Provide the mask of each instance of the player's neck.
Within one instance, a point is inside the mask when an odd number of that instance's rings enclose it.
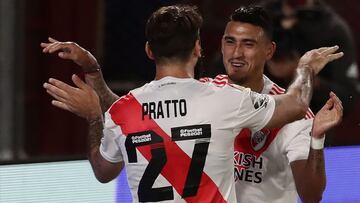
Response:
[[[187,63],[176,63],[156,64],[156,73],[155,80],[158,80],[164,77],[170,76],[178,78],[194,78],[194,67],[193,63],[189,63],[191,62]]]
[[[248,85],[248,86],[251,90],[256,92],[261,93],[264,87],[264,82],[263,78],[260,79],[256,81],[252,81],[254,82]]]
[[[240,81],[230,81],[230,82],[244,87],[249,88],[253,91],[256,92],[261,93],[264,87],[264,80],[262,74],[261,77],[256,77],[248,78],[244,80]]]

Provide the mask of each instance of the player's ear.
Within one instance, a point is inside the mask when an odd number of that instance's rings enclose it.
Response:
[[[145,51],[149,59],[154,60],[153,52],[152,51],[150,47],[148,42],[146,42],[145,47]]]
[[[201,57],[202,51],[200,40],[196,40],[194,49],[194,53],[196,57]]]
[[[266,60],[270,60],[272,57],[276,49],[276,43],[272,41],[268,44],[266,55]]]

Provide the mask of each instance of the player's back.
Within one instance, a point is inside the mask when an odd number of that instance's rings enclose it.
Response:
[[[255,96],[253,101],[248,90],[238,90],[227,85],[218,87],[210,83],[202,83],[191,78],[184,79],[165,77],[160,80],[154,81],[130,92],[127,96],[123,97],[114,104],[107,113],[106,128],[113,130],[117,145],[125,162],[129,183],[133,196],[134,202],[150,202],[157,201],[184,202],[236,202],[233,177],[233,145],[235,137],[243,127],[262,128],[272,116],[273,105],[268,105],[269,100],[266,96],[260,103],[265,108],[255,109],[254,103],[259,102]],[[111,154],[114,150],[104,150],[103,156],[111,161],[117,155]]]

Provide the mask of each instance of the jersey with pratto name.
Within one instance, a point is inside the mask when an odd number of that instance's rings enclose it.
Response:
[[[229,85],[225,85],[220,87],[213,83],[201,82],[191,78],[182,78],[166,77],[159,80],[153,81],[139,88],[132,91],[115,102],[105,114],[105,123],[104,134],[100,148],[100,152],[105,159],[114,163],[124,161],[129,185],[134,202],[225,202],[236,202],[233,167],[234,139],[241,129],[246,127],[257,131],[264,127],[271,118],[275,108],[275,101],[271,96],[258,94],[244,88],[237,89]]]

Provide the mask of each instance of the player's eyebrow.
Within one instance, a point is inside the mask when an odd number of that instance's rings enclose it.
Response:
[[[257,42],[258,41],[254,39],[244,38],[246,39],[242,39],[241,42],[244,43],[251,43],[256,44]]]
[[[256,39],[248,38],[244,38],[239,40],[243,43],[251,42],[249,43],[257,43],[257,40]],[[237,41],[237,39],[235,37],[227,35],[224,35],[223,39],[226,40]]]
[[[236,41],[235,37],[227,35],[224,35],[223,39],[224,37],[224,40],[229,40]]]

